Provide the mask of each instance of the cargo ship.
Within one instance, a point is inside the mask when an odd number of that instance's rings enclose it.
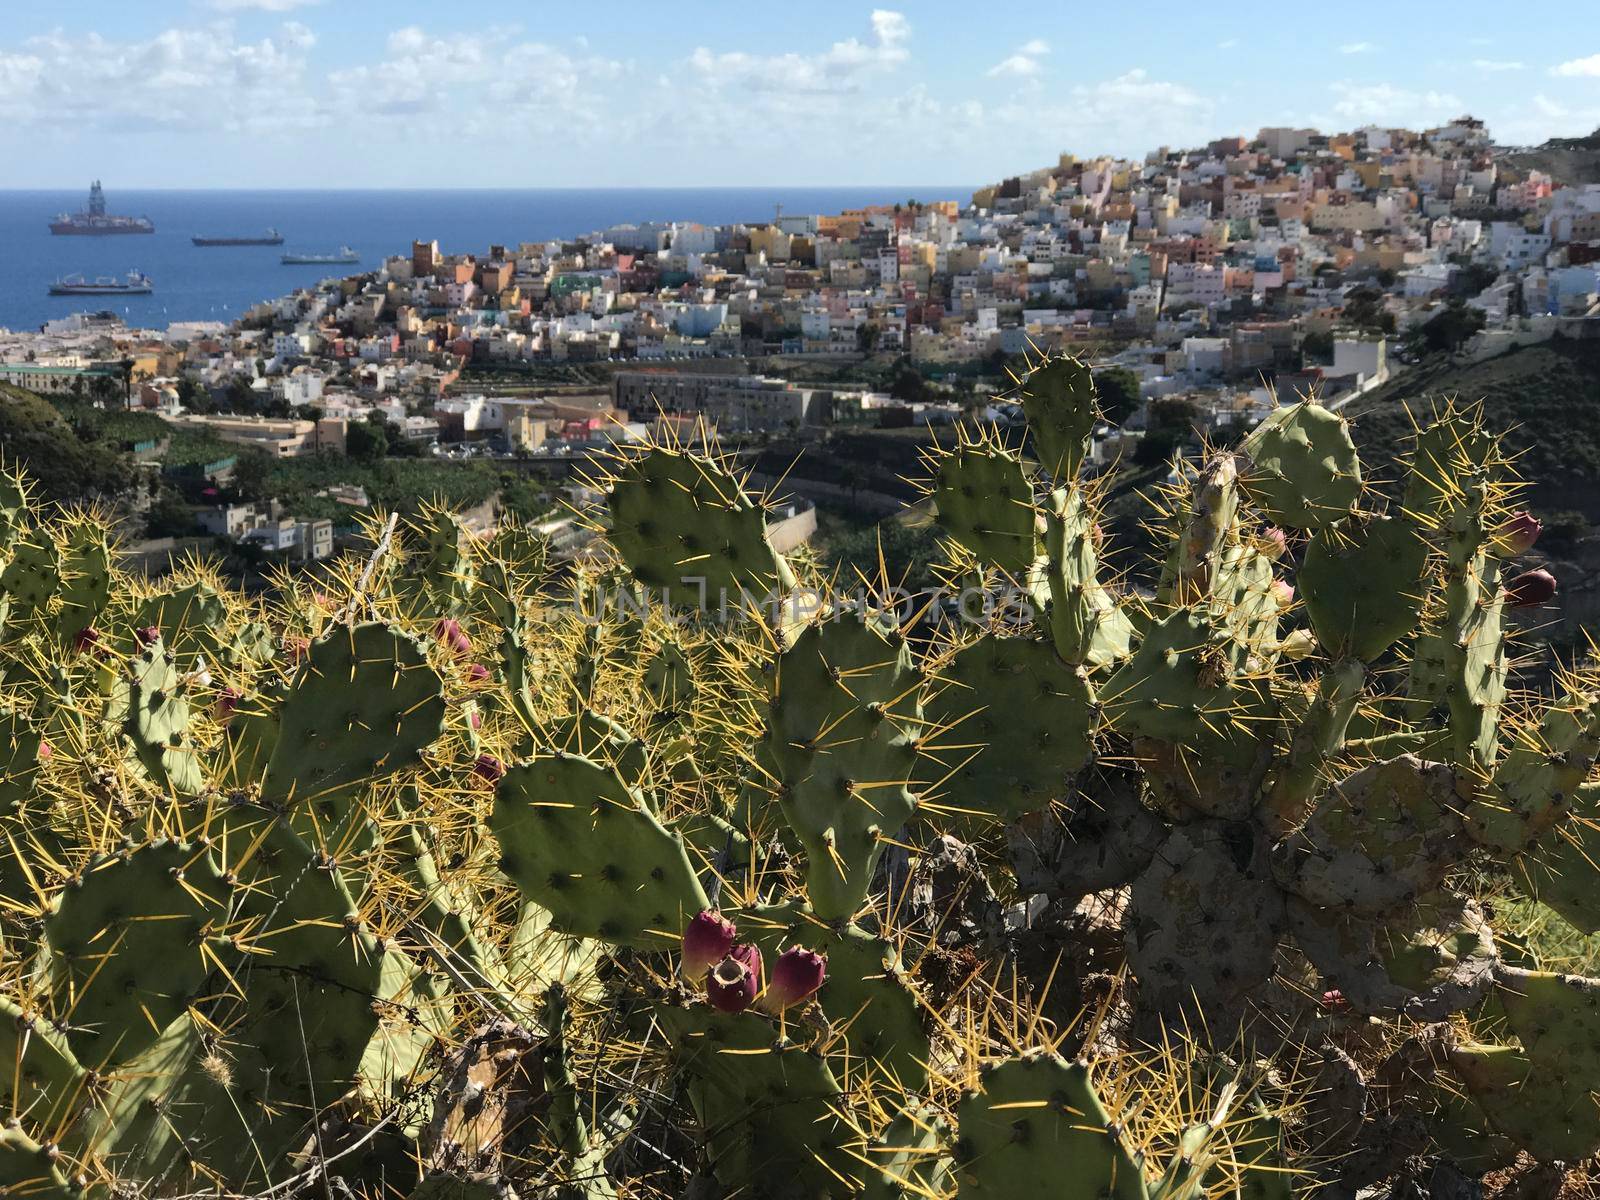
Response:
[[[154,224],[146,217],[129,217],[108,214],[101,182],[96,179],[91,186],[87,210],[74,214],[61,214],[49,225],[52,235],[65,235],[102,236],[132,234],[154,234]]]
[[[72,275],[58,280],[49,287],[50,295],[147,295],[153,293],[153,285],[149,277],[138,271],[132,271],[123,281],[110,277],[100,277],[91,280],[79,275]]]
[[[284,238],[275,228],[269,228],[262,236],[233,236],[211,237],[196,235],[191,238],[192,244],[197,247],[277,246],[284,244]]]
[[[316,265],[355,264],[361,261],[359,253],[348,246],[341,246],[338,252],[331,254],[283,254],[280,262],[284,265]]]

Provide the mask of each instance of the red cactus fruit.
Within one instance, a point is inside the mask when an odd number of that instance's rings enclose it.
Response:
[[[472,663],[467,670],[467,679],[469,683],[475,685],[487,683],[491,677],[489,670],[482,663]]]
[[[162,634],[158,626],[150,625],[135,630],[135,637],[141,645],[148,646],[160,640]]]
[[[1319,1005],[1327,1012],[1345,1012],[1350,1010],[1351,1006],[1348,1000],[1339,989],[1330,989],[1321,994]]]
[[[499,759],[492,755],[486,754],[480,754],[476,760],[472,769],[475,776],[492,784],[496,783],[505,775],[505,768]]]
[[[42,739],[37,753],[37,757],[40,762],[47,761],[53,756],[53,748],[48,741]]]
[[[820,989],[826,977],[827,960],[825,956],[800,946],[791,946],[780,955],[774,966],[764,999],[767,1007],[780,1011],[806,1000]]]
[[[471,641],[456,620],[449,618],[441,618],[436,624],[433,631],[435,639],[443,644],[457,657],[463,657],[471,653],[472,649]]]
[[[285,639],[285,650],[291,663],[298,663],[302,661],[309,655],[310,643],[308,639],[301,637],[291,637]]]
[[[83,653],[98,645],[101,639],[100,633],[90,625],[79,631],[74,638],[74,648],[77,653]]]
[[[707,997],[713,1008],[725,1013],[739,1013],[749,1008],[760,990],[761,956],[759,949],[754,944],[740,944],[733,947],[727,956],[709,970],[706,977]]]
[[[215,705],[217,717],[224,725],[230,721],[243,697],[241,693],[230,685],[223,687],[218,694]]]
[[[717,912],[708,909],[700,912],[688,924],[683,934],[681,970],[686,979],[699,979],[715,964],[728,956],[737,939],[737,926]]]
[[[1557,590],[1557,581],[1551,573],[1542,569],[1534,569],[1515,576],[1505,587],[1507,603],[1514,608],[1536,607],[1546,603],[1553,598]]]
[[[1525,511],[1519,511],[1509,518],[1499,532],[1498,545],[1500,552],[1508,556],[1513,556],[1525,553],[1535,545],[1542,532],[1542,524],[1532,513]]]

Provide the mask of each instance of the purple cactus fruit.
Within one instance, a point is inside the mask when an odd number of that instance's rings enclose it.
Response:
[[[475,731],[481,727],[481,714],[475,709],[469,713],[469,726]]]
[[[471,653],[472,648],[471,641],[456,620],[449,618],[441,618],[434,627],[434,638],[443,644],[457,657],[463,657]]]
[[[737,926],[718,912],[709,909],[699,912],[688,924],[683,935],[681,971],[686,979],[700,979],[715,964],[728,956],[737,938]]]
[[[468,668],[466,673],[469,684],[478,685],[488,683],[491,677],[489,671],[482,663],[472,663]]]
[[[1515,576],[1505,587],[1506,601],[1512,608],[1528,608],[1543,605],[1553,598],[1557,590],[1557,581],[1551,573],[1542,569],[1534,569]]]
[[[216,711],[217,717],[223,724],[227,724],[232,718],[242,698],[242,694],[230,685],[223,687],[218,694],[216,701]]]
[[[1273,526],[1261,531],[1259,551],[1270,560],[1275,561],[1283,557],[1288,547],[1288,541],[1286,533],[1280,528]]]
[[[101,639],[100,633],[90,625],[79,631],[74,638],[74,647],[76,652],[81,654],[98,645]]]
[[[139,643],[144,646],[151,645],[160,640],[162,634],[158,626],[150,625],[135,630],[135,636]]]
[[[41,739],[40,745],[37,753],[37,757],[40,762],[48,761],[53,755],[53,748],[48,740]]]
[[[1498,540],[1500,552],[1510,557],[1525,553],[1535,545],[1542,532],[1542,524],[1532,513],[1525,511],[1519,511],[1509,518],[1500,531]]]
[[[707,997],[713,1008],[725,1013],[739,1013],[749,1008],[760,990],[761,956],[759,949],[754,944],[740,944],[733,947],[727,956],[709,970],[706,977]]]
[[[766,1007],[781,1011],[806,1000],[819,990],[826,978],[827,961],[825,956],[797,945],[789,947],[779,957],[774,966],[765,996]]]
[[[472,769],[475,776],[491,784],[497,783],[505,775],[505,768],[499,759],[489,754],[480,754],[476,760]]]

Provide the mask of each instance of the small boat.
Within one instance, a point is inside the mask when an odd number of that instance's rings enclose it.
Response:
[[[333,254],[283,254],[280,262],[284,265],[310,265],[355,264],[361,261],[359,253],[348,246],[341,246],[338,252]]]
[[[138,271],[131,271],[124,280],[103,276],[90,280],[81,275],[71,275],[58,280],[51,285],[49,291],[51,295],[147,295],[153,293],[153,285],[149,277]]]
[[[275,246],[284,244],[284,237],[274,228],[269,228],[262,236],[206,236],[196,235],[191,238],[192,244],[197,247]]]

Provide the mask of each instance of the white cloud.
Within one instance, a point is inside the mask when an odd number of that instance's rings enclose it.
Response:
[[[306,54],[316,39],[306,27],[291,21],[275,36],[241,42],[228,24],[167,30],[143,40],[116,41],[94,33],[74,35],[59,30],[24,41],[19,53],[0,51],[0,115],[41,128],[57,126],[129,134],[161,129],[255,131],[302,126],[316,118],[306,85]]]
[[[1043,64],[1040,60],[1051,52],[1049,44],[1041,39],[1032,39],[1021,46],[1012,54],[989,69],[986,74],[989,78],[1012,77],[1023,79],[1035,77],[1041,72]]]
[[[689,67],[701,81],[715,88],[730,83],[765,92],[832,94],[859,91],[866,77],[891,70],[909,59],[910,23],[902,13],[876,9],[871,15],[872,38],[867,43],[853,37],[833,43],[825,52],[807,55],[792,52],[778,55],[759,55],[742,51],[718,52],[698,46],[689,57]]]
[[[1240,40],[1236,37],[1231,37],[1221,41],[1217,44],[1217,48],[1224,50],[1236,48],[1240,44]]]
[[[1495,60],[1478,58],[1473,60],[1472,64],[1477,70],[1493,73],[1523,70],[1525,66],[1524,62],[1511,60]]]
[[[1372,53],[1379,48],[1371,42],[1361,41],[1343,44],[1338,47],[1340,53],[1348,55]]]
[[[1564,106],[1542,94],[1536,94],[1532,99],[1532,103],[1541,115],[1553,119],[1559,119],[1569,115],[1568,109]]]
[[[1600,77],[1600,52],[1588,57],[1570,60],[1559,64],[1551,68],[1550,73],[1555,76],[1572,77]]]
[[[1330,85],[1336,99],[1332,107],[1332,119],[1323,119],[1322,124],[1343,128],[1378,122],[1387,127],[1420,128],[1435,125],[1460,113],[1464,107],[1462,100],[1452,93],[1432,90],[1414,91],[1387,84],[1358,84],[1342,80]]]
[[[235,12],[249,10],[280,13],[321,4],[325,0],[208,0],[209,7],[215,10],[225,12]]]

